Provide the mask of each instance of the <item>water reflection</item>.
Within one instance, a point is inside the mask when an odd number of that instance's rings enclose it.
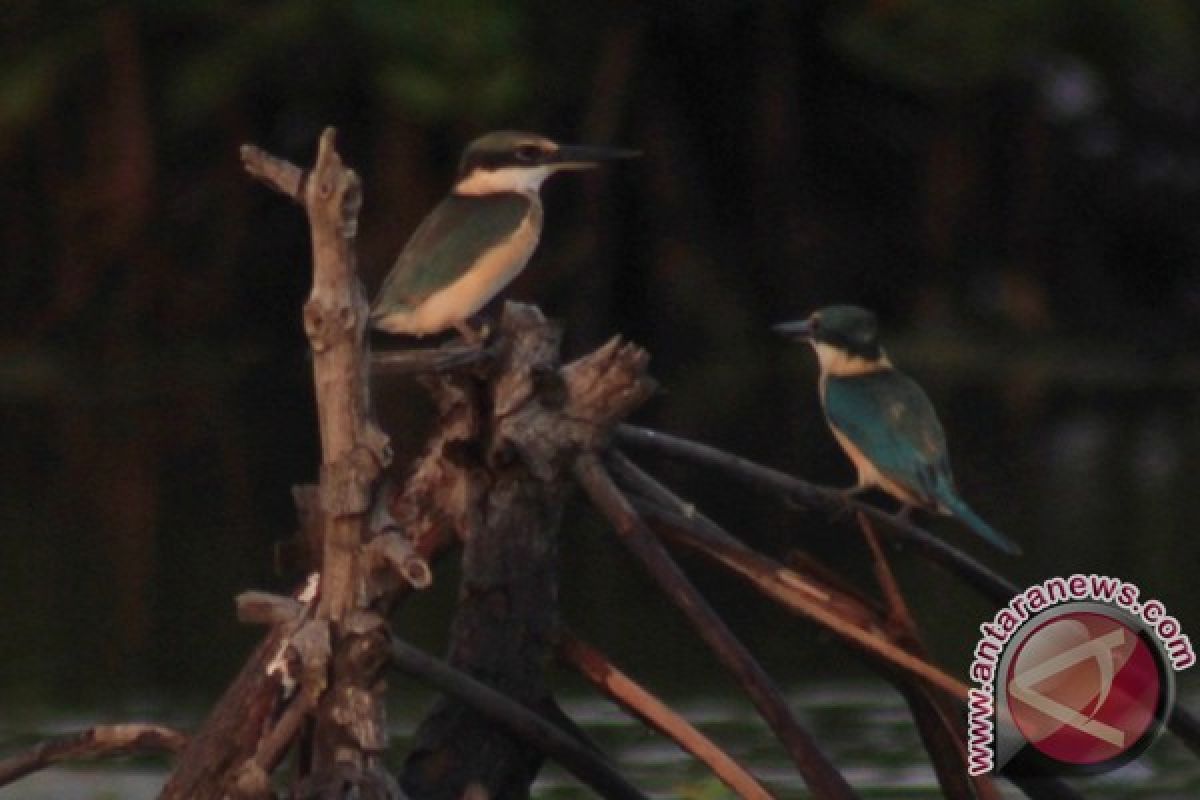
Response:
[[[848,779],[865,797],[910,798],[917,800],[937,800],[941,795],[902,700],[896,693],[876,683],[809,682],[789,694],[789,703]],[[588,694],[566,693],[562,705],[637,786],[655,798],[724,798],[729,794],[708,772],[670,743],[634,723],[608,703]],[[779,798],[804,796],[804,785],[768,731],[739,696],[692,696],[674,698],[674,705],[700,729],[745,765]],[[1192,754],[1170,736],[1163,737],[1142,759],[1111,774],[1086,779],[1073,779],[1069,782],[1089,798],[1149,798],[1171,800],[1195,797],[1200,788],[1200,768]],[[95,800],[110,797],[138,800],[154,797],[165,776],[165,766],[153,761],[139,761],[49,770],[20,784],[13,795],[32,800]],[[593,796],[555,765],[548,765],[535,784],[535,796],[544,800],[575,800]],[[428,697],[421,693],[419,702],[391,703],[390,725],[398,753],[404,752]],[[84,720],[46,720],[37,735],[69,729]],[[1002,780],[999,784],[1004,798],[1024,797]],[[10,741],[11,732],[0,725],[0,741]],[[1200,699],[1194,694],[1186,699],[1193,703]]]
[[[304,358],[236,365],[201,359],[201,367],[108,376],[78,365],[64,372],[81,378],[0,402],[5,445],[0,451],[0,686],[4,742],[57,728],[67,707],[84,708],[77,722],[120,720],[146,697],[167,698],[155,708],[206,708],[238,667],[257,634],[233,621],[232,596],[245,588],[285,586],[270,570],[272,543],[292,531],[289,485],[311,478],[316,458]],[[943,414],[963,492],[982,513],[1026,545],[1026,558],[1004,562],[975,544],[949,520],[929,520],[930,526],[1026,583],[1077,571],[1119,575],[1161,599],[1192,635],[1200,635],[1200,594],[1193,591],[1200,509],[1191,501],[1199,451],[1195,393],[1188,387],[1071,390],[1027,379],[998,392],[994,377],[938,371],[919,359],[900,359],[926,384]],[[580,505],[563,529],[564,612],[569,622],[650,687],[688,694],[688,713],[786,793],[797,791],[794,774],[736,700],[726,701],[731,684],[675,613]],[[827,687],[821,679],[865,674],[848,654],[708,566],[686,559],[685,565],[772,674],[786,685],[805,686],[796,703],[856,783],[926,796],[932,784],[903,706],[874,684]],[[801,544],[861,581],[869,580],[858,538],[842,523],[788,510],[704,476],[664,464],[649,464],[687,496],[711,498],[711,513],[735,532],[776,553]],[[849,481],[850,470],[824,431],[814,402],[810,374],[799,374],[788,391],[728,400],[731,408],[759,405],[762,417],[788,418],[792,437],[721,441],[721,431],[682,431],[832,484]],[[951,672],[964,675],[977,626],[992,610],[933,568],[901,552],[896,566],[935,655]],[[667,794],[707,778],[652,736],[635,731],[606,704],[579,697],[570,704],[643,784]],[[68,770],[22,785],[22,796],[95,797],[101,784],[115,796],[149,796],[156,784],[139,766],[111,771]],[[400,617],[401,628],[425,647],[441,649],[455,594],[451,569],[431,592],[414,599]],[[1155,774],[1163,787],[1196,786],[1195,765],[1168,746]],[[546,797],[572,796],[574,784],[551,770],[540,783]],[[1128,797],[1133,778],[1105,778]],[[1196,688],[1184,673],[1180,693]],[[279,397],[305,398],[289,408]]]

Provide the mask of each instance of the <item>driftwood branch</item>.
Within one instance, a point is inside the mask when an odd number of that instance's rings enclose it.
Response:
[[[368,577],[361,548],[367,537],[367,516],[375,480],[390,458],[387,437],[370,420],[368,394],[368,363],[364,342],[368,306],[356,273],[354,244],[361,193],[358,177],[340,161],[332,128],[321,135],[315,166],[308,172],[249,145],[241,149],[244,167],[254,177],[303,206],[310,222],[313,263],[312,290],[303,310],[304,329],[311,345],[322,459],[317,491],[297,493],[311,549],[320,549],[320,583],[313,611],[329,644],[323,648],[305,648],[301,690],[309,696],[302,701],[293,700],[278,723],[268,726],[267,721],[286,700],[284,677],[272,666],[293,643],[289,638],[313,629],[286,619],[301,610],[286,599],[259,594],[242,596],[241,615],[275,625],[183,754],[161,797],[215,799],[227,795],[251,797],[266,793],[266,774],[277,763],[308,717],[314,719],[312,770],[345,776],[348,768],[369,777],[383,748],[383,706],[369,670],[370,659],[344,657],[343,646],[364,640],[353,632],[347,620],[366,605]]]
[[[748,486],[785,499],[834,514],[844,513],[847,508],[864,516],[907,543],[916,553],[945,569],[979,594],[998,606],[1006,604],[1019,591],[1016,584],[970,556],[909,521],[852,498],[847,498],[839,490],[816,485],[711,446],[669,434],[623,423],[616,428],[615,437],[619,443],[654,452],[672,459],[681,460],[715,469]],[[1167,728],[1195,753],[1200,756],[1200,718],[1177,703],[1168,716]]]
[[[578,452],[605,437],[617,419],[648,396],[653,385],[646,374],[646,353],[616,339],[564,367],[559,364],[560,331],[531,306],[508,303],[499,319],[494,357],[470,371],[435,375],[427,381],[439,404],[442,428],[456,433],[434,437],[445,461],[422,460],[393,512],[395,524],[417,542],[446,534],[463,541],[463,569],[448,655],[450,665],[496,689],[526,707],[553,718],[559,714],[544,675],[557,619],[557,533],[565,500],[573,486],[570,468]],[[458,697],[442,697],[419,726],[401,783],[414,797],[457,797],[473,785],[493,796],[520,796],[527,792],[541,764],[542,753],[479,715]]]
[[[475,711],[550,757],[604,797],[625,800],[645,800],[645,796],[618,774],[595,752],[542,717],[485,684],[401,641],[393,641],[391,652],[393,665],[469,705]]]
[[[966,733],[959,704],[946,702],[946,697],[937,696],[903,676],[892,673],[890,677],[910,706],[916,726],[931,760],[944,795],[953,800],[999,800],[999,793],[989,776],[969,776],[967,772]],[[880,539],[871,522],[865,515],[859,514],[857,518],[872,557],[874,572],[886,605],[888,622],[896,642],[917,657],[927,659],[928,655],[921,639],[918,626],[889,563]]]
[[[603,653],[567,631],[561,630],[557,646],[558,658],[582,674],[592,685],[641,721],[675,742],[684,750],[703,763],[738,796],[750,800],[771,800],[772,796],[755,777],[705,735],[656,697],[613,665]]]
[[[942,691],[955,700],[965,702],[967,691],[966,685],[889,639],[886,622],[860,599],[839,587],[796,572],[746,546],[695,510],[681,512],[663,506],[690,509],[664,487],[618,455],[616,463],[624,480],[642,496],[656,496],[656,501],[632,499],[632,506],[670,542],[691,549],[725,567],[786,609],[811,620],[850,645],[882,663]]]
[[[450,666],[483,682],[526,708],[544,710],[553,704],[544,668],[550,654],[557,607],[557,534],[568,487],[567,475],[553,463],[562,459],[551,453],[542,471],[532,466],[544,453],[531,454],[531,442],[541,442],[540,428],[555,425],[534,376],[556,373],[560,332],[531,306],[506,306],[498,331],[502,354],[482,380],[454,377],[464,393],[476,397],[481,424],[474,448],[460,448],[460,484],[448,496],[465,500],[462,517],[462,575],[447,659]],[[541,765],[544,753],[483,717],[456,695],[445,695],[421,723],[404,767],[402,786],[410,795],[425,798],[458,797],[475,785],[492,797],[527,793]],[[504,433],[510,413],[523,417],[523,424]]]
[[[497,356],[495,347],[479,347],[461,344],[455,341],[436,348],[400,350],[371,353],[370,366],[372,375],[386,376],[436,374],[477,367],[486,369]]]
[[[137,754],[180,753],[187,744],[187,735],[162,725],[127,723],[110,725],[99,725],[77,732],[56,736],[41,742],[28,750],[0,760],[0,788],[27,775],[65,761],[113,757]]]
[[[903,518],[851,497],[840,490],[816,485],[711,446],[658,431],[622,424],[614,432],[619,443],[715,469],[745,485],[798,504],[837,515],[852,512],[863,514],[897,538],[903,540],[917,553],[944,568],[994,603],[1005,603],[1019,590],[1016,585],[972,557],[924,529]]]
[[[593,503],[609,520],[621,539],[685,615],[699,634],[727,668],[736,676],[758,710],[784,746],[811,790],[821,798],[852,798],[858,796],[820,750],[810,733],[796,721],[772,680],[686,578],[612,480],[595,454],[583,453],[576,464],[575,475]]]
[[[644,499],[633,499],[634,506],[669,542],[690,548],[734,572],[787,609],[804,614],[792,604],[797,599],[813,598],[812,585],[823,586],[830,598],[842,596],[833,618],[814,620],[865,655],[868,662],[895,685],[911,706],[916,724],[934,759],[940,759],[947,769],[950,797],[964,796],[962,786],[966,776],[962,763],[965,686],[926,661],[923,651],[909,652],[901,629],[899,642],[886,637],[897,636],[896,625],[887,623],[886,610],[869,605],[838,578],[814,563],[803,564],[804,574],[790,577],[791,570],[745,546],[617,451],[608,457],[614,469],[629,489]],[[1076,794],[1059,779],[1038,775],[1035,780],[1013,781],[1033,797],[1076,798]],[[851,620],[874,618],[874,623],[865,625],[880,635],[861,641]],[[789,599],[789,594],[779,592],[780,585],[793,588],[797,579],[804,581],[805,591]],[[978,797],[993,798],[994,786],[984,785]],[[900,592],[892,577],[882,578],[892,585],[885,593]],[[944,736],[945,730],[953,728],[957,736]],[[943,690],[935,696],[931,689]]]
[[[261,734],[281,701],[281,677],[276,674],[269,674],[267,669],[279,650],[284,634],[283,626],[275,626],[255,649],[181,754],[175,768],[160,795],[160,800],[221,800],[227,793],[226,785],[231,782],[243,764],[255,754]]]

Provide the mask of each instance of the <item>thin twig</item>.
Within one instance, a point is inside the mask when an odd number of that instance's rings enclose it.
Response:
[[[922,528],[904,519],[846,495],[840,490],[819,486],[708,445],[661,432],[621,423],[614,433],[619,442],[657,452],[663,455],[715,468],[749,486],[809,507],[835,514],[851,511],[864,514],[912,546],[915,551],[951,572],[988,599],[1000,604],[1006,603],[1018,590],[1017,586],[969,555]]]
[[[919,641],[917,626],[897,581],[891,569],[878,536],[869,518],[861,513],[857,513],[857,519],[873,559],[874,571],[888,611],[889,622],[896,626],[914,643]]]
[[[740,544],[732,546],[709,534],[704,525],[644,501],[633,500],[634,507],[673,542],[690,548],[724,565],[749,582],[753,587],[794,613],[808,618],[850,644],[868,653],[873,657],[946,693],[957,701],[966,702],[967,686],[938,668],[898,646],[887,637],[868,609],[842,593],[818,596],[814,592],[833,588],[818,589],[813,581]],[[835,608],[830,601],[835,596],[839,599]]]
[[[396,640],[392,642],[392,661],[396,667],[417,677],[428,684],[455,697],[543,752],[604,797],[634,800],[646,800],[645,796],[617,772],[596,753],[531,710],[470,676],[402,641]]]
[[[149,753],[180,753],[187,743],[187,735],[162,725],[129,723],[127,724],[99,725],[80,731],[57,736],[43,741],[29,749],[0,761],[0,788],[34,772],[64,761]]]
[[[736,676],[754,704],[786,749],[813,793],[821,798],[852,798],[858,796],[820,749],[810,733],[796,721],[773,681],[687,579],[613,481],[594,453],[581,454],[575,465],[575,475],[595,506],[607,517],[622,541],[641,562],[671,599],[685,614],[697,632],[729,670]]]
[[[905,698],[912,712],[915,724],[931,760],[944,794],[954,800],[999,800],[995,784],[986,776],[969,776],[966,769],[965,731],[961,722],[960,704],[948,704],[943,697],[934,696],[926,687],[915,684],[905,676],[893,673],[890,678]],[[876,579],[885,600],[889,623],[893,630],[893,638],[917,657],[927,660],[928,654],[921,640],[919,629],[890,565],[878,534],[868,518],[861,513],[856,516],[872,557]]]
[[[941,689],[957,700],[965,700],[967,687],[944,672],[903,649],[887,638],[877,612],[857,596],[825,581],[798,573],[750,548],[680,498],[620,453],[610,453],[610,461],[614,470],[637,494],[652,500],[631,499],[634,508],[672,542],[692,549],[733,571],[762,593],[795,613],[804,616],[885,664]]]
[[[447,372],[485,364],[495,358],[494,348],[473,346],[452,343],[436,348],[421,348],[375,352],[370,354],[370,367],[373,375],[405,375]]]
[[[711,740],[663,702],[617,668],[603,653],[566,630],[560,630],[557,643],[557,657],[577,670],[598,689],[645,724],[672,740],[684,750],[708,766],[716,776],[741,797],[753,800],[771,800],[771,795],[756,778]]]

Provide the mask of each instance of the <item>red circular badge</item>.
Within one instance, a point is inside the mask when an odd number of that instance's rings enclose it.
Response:
[[[1119,758],[1147,744],[1162,716],[1166,691],[1159,656],[1139,631],[1112,615],[1090,611],[1069,611],[1040,624],[1021,641],[1009,664],[1006,678],[1007,704],[1013,721],[1025,740],[1045,756],[1064,765],[1096,767]]]

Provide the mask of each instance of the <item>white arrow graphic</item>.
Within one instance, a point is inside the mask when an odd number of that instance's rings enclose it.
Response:
[[[1014,676],[1008,686],[1009,693],[1035,709],[1064,724],[1118,747],[1124,747],[1124,732],[1080,713],[1035,690],[1034,686],[1044,680],[1090,658],[1095,659],[1100,672],[1101,686],[1093,715],[1101,709],[1111,690],[1114,674],[1114,662],[1113,651],[1125,643],[1125,629],[1117,628],[1107,634],[1080,644]]]

